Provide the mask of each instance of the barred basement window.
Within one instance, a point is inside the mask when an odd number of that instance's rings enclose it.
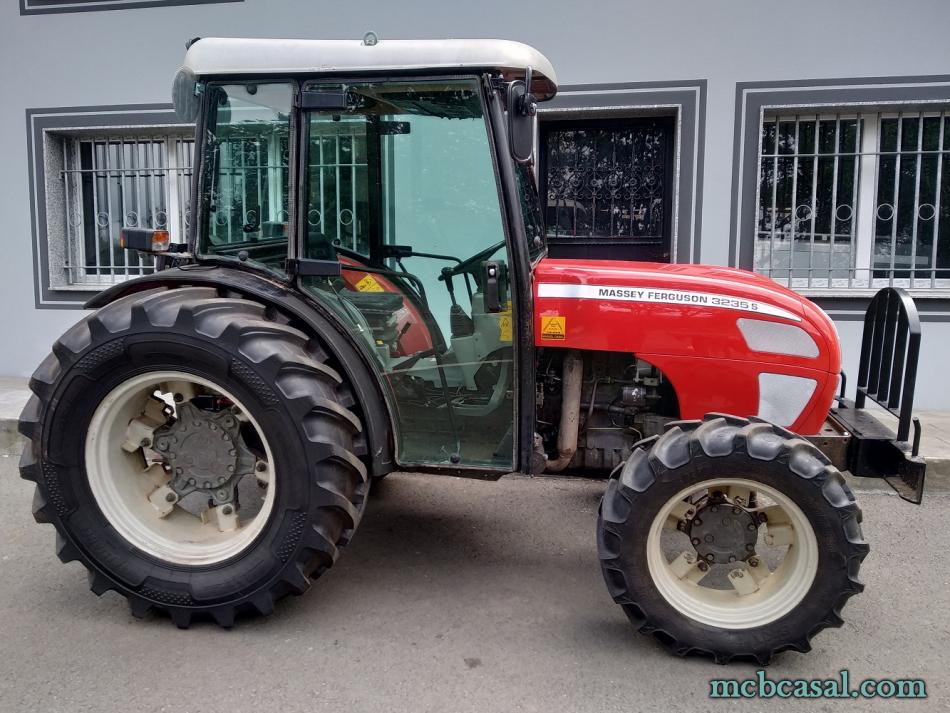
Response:
[[[950,119],[945,111],[904,111],[899,112],[778,115],[766,116],[761,131],[755,264],[756,270],[796,289],[873,289],[889,285],[916,288],[950,287]]]
[[[155,271],[153,258],[136,252],[118,248],[119,231],[124,227],[163,228],[169,231],[173,242],[184,243],[191,216],[191,186],[194,140],[186,136],[85,136],[63,138],[62,177],[65,209],[61,215],[65,240],[62,263],[67,285],[87,288],[105,286]]]

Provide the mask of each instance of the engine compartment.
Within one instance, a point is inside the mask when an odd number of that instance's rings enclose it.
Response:
[[[611,471],[627,459],[636,441],[662,433],[666,424],[679,418],[679,406],[673,386],[658,369],[633,355],[610,352],[582,351],[548,348],[539,350],[537,369],[537,390],[538,434],[536,448],[539,457],[543,454],[548,466],[562,449],[559,444],[565,413],[571,413],[571,404],[565,402],[565,360],[572,358],[581,360],[579,402],[575,406],[578,419],[576,449],[563,471]]]

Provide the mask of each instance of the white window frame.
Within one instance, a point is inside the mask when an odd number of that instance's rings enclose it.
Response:
[[[95,264],[87,264],[84,205],[80,179],[84,173],[93,175],[95,186],[106,175],[119,181],[119,191],[124,195],[138,176],[146,176],[151,191],[164,184],[164,224],[151,224],[138,216],[137,209],[115,217],[107,197],[100,202],[98,194],[93,198],[97,224],[96,249],[108,247],[104,241],[100,246],[98,231],[105,230],[114,243],[121,227],[167,227],[174,243],[186,243],[191,201],[190,189],[193,166],[183,164],[194,155],[194,133],[190,126],[159,126],[141,127],[111,127],[47,131],[44,136],[44,151],[46,167],[46,198],[45,213],[47,241],[49,254],[48,273],[50,289],[67,292],[93,292],[147,273],[153,263],[149,257],[126,251],[127,270],[113,264],[111,251],[109,265],[101,261],[98,253]],[[121,142],[164,143],[164,166],[149,165],[136,168],[109,165],[83,170],[80,159],[80,146],[85,142],[116,144]]]
[[[758,244],[758,222],[761,203],[761,178],[763,155],[762,128],[766,122],[858,119],[858,167],[856,172],[857,194],[852,267],[848,278],[805,278],[792,276],[777,277],[766,268],[754,265],[753,269],[809,297],[856,297],[873,295],[881,287],[891,286],[907,288],[915,293],[935,297],[950,296],[950,278],[935,278],[935,263],[921,272],[931,272],[932,276],[926,279],[895,277],[894,272],[901,272],[902,268],[894,266],[893,250],[889,277],[875,277],[872,273],[882,271],[871,264],[874,250],[878,184],[878,161],[882,153],[879,144],[881,119],[942,117],[944,122],[950,122],[950,108],[941,103],[890,104],[877,102],[869,105],[821,105],[763,106],[759,115],[758,132],[758,150],[756,159],[755,218],[754,246]],[[943,160],[938,162],[938,179],[936,190],[939,202],[942,181],[950,180],[950,176],[941,175]],[[939,153],[947,154],[950,150],[944,143],[945,130],[941,124]],[[936,253],[939,224],[934,224],[934,257]],[[916,150],[920,152],[923,133],[921,125]],[[919,187],[921,164],[917,163],[917,183]],[[916,223],[912,249],[916,255]],[[936,205],[934,220],[940,219]],[[798,155],[797,151],[783,156],[793,157]],[[774,268],[778,272],[789,272],[782,268]],[[800,272],[806,268],[794,268],[793,272]],[[837,167],[834,181],[837,188]]]

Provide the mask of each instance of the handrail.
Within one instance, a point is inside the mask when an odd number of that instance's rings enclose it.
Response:
[[[856,408],[864,408],[867,397],[898,418],[897,441],[908,443],[911,426],[915,427],[915,456],[919,441],[919,426],[913,418],[913,403],[920,347],[921,331],[919,315],[914,301],[904,289],[889,287],[879,291],[872,299],[865,316],[855,403]]]

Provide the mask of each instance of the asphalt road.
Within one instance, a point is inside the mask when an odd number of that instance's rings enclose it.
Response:
[[[798,701],[709,701],[709,678],[751,676],[757,667],[750,664],[718,666],[704,659],[674,659],[648,638],[635,634],[606,593],[595,557],[594,521],[602,483],[572,479],[508,477],[497,483],[408,474],[393,475],[375,491],[361,529],[336,566],[306,596],[284,601],[270,619],[245,621],[229,632],[205,624],[180,632],[164,619],[133,620],[119,595],[92,596],[79,564],[61,565],[53,553],[53,529],[34,524],[30,515],[31,485],[17,478],[16,457],[0,457],[0,711],[310,711],[675,711],[803,709]],[[817,635],[811,654],[783,653],[766,672],[771,678],[834,677],[841,668],[850,668],[851,678],[918,677],[926,679],[929,701],[812,701],[813,710],[929,710],[950,708],[950,558],[950,529],[945,526],[950,496],[935,493],[918,509],[880,491],[860,494],[871,552],[864,569],[867,592],[848,603],[845,627]]]

